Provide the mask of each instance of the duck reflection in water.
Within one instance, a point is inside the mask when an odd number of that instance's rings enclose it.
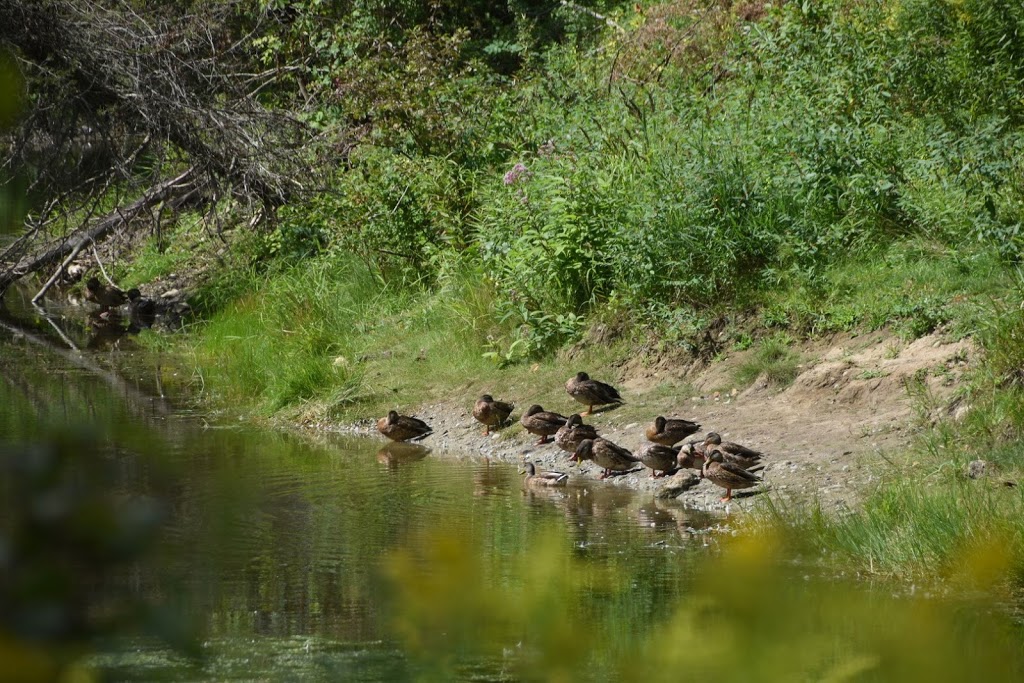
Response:
[[[112,310],[104,312],[94,311],[88,314],[86,331],[88,335],[87,339],[86,348],[91,349],[100,349],[109,347],[116,343],[128,330],[121,315],[117,311]]]
[[[389,470],[397,470],[399,465],[415,462],[423,459],[430,453],[430,448],[420,444],[404,442],[389,442],[380,448],[377,453],[377,461],[387,466]]]
[[[641,504],[635,512],[637,522],[640,527],[649,529],[662,533],[668,532],[677,533],[681,541],[688,541],[699,535],[701,530],[707,529],[720,521],[706,511],[689,508],[677,501],[663,501],[655,498]]]

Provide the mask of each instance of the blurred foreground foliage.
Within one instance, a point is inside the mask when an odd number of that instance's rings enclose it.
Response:
[[[622,623],[602,618],[621,597],[627,601],[632,587],[629,556],[599,566],[577,555],[558,528],[538,535],[522,555],[498,561],[473,554],[470,537],[439,534],[421,536],[411,548],[393,553],[387,564],[394,592],[393,619],[410,654],[424,666],[424,680],[450,680],[466,674],[459,667],[475,656],[505,662],[505,671],[515,680],[790,681],[916,681],[1017,680],[1024,674],[1021,631],[998,602],[1001,578],[1010,558],[997,537],[963,549],[952,578],[962,592],[956,597],[938,597],[931,586],[901,596],[886,589],[807,574],[787,557],[788,542],[768,530],[721,540],[721,552],[698,564],[692,573],[692,592],[670,609],[670,616],[628,633],[612,626]]]
[[[154,636],[183,652],[195,652],[194,630],[180,612],[182,603],[171,603],[140,590],[138,573],[152,561],[160,529],[169,512],[165,501],[152,488],[149,495],[123,488],[118,462],[108,456],[110,444],[92,430],[65,427],[50,438],[18,444],[0,444],[0,634],[0,681],[94,680],[94,674],[81,661],[96,648],[111,647],[127,636]]]

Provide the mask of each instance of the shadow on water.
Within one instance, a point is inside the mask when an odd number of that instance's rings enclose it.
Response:
[[[722,521],[706,513],[601,484],[571,482],[565,489],[527,489],[513,465],[433,456],[427,444],[402,444],[332,435],[315,444],[295,436],[203,421],[176,407],[189,398],[157,387],[158,359],[135,360],[144,377],[124,376],[110,354],[78,353],[38,332],[5,322],[0,327],[0,419],[5,468],[0,494],[4,525],[0,546],[0,671],[18,671],[17,680],[41,680],[91,671],[116,680],[534,680],[913,680],[1019,679],[1023,670],[1019,631],[984,599],[894,598],[890,593],[794,571],[792,544],[765,531],[736,538],[710,530]],[[979,547],[963,566],[992,566],[999,549]]]

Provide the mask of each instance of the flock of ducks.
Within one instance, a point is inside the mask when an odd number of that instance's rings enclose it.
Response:
[[[651,476],[656,479],[682,468],[697,469],[705,479],[726,490],[723,502],[731,500],[733,490],[750,488],[762,481],[756,473],[762,469],[763,453],[738,444],[722,440],[719,434],[711,431],[702,439],[679,443],[701,429],[701,425],[689,420],[659,416],[644,430],[648,443],[633,452],[599,436],[595,427],[584,423],[582,418],[590,415],[596,406],[624,403],[619,391],[609,384],[590,378],[586,372],[579,372],[565,384],[566,391],[576,401],[588,407],[586,411],[568,416],[545,410],[538,404],[531,405],[519,420],[527,431],[539,437],[538,445],[552,442],[561,449],[570,453],[575,463],[590,459],[603,469],[601,480],[616,472],[629,472],[639,463],[651,469]],[[378,432],[395,441],[419,441],[432,433],[432,429],[425,421],[393,411],[377,421]],[[475,402],[472,413],[475,419],[484,425],[484,435],[489,435],[491,427],[499,427],[507,422],[514,409],[514,403],[496,400],[489,394],[484,394]],[[566,486],[569,474],[557,471],[537,471],[533,462],[525,462],[523,472],[527,486],[553,487]]]

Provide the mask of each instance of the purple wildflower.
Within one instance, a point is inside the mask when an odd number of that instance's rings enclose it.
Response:
[[[506,185],[512,185],[516,183],[521,179],[528,179],[530,174],[525,165],[521,163],[516,163],[513,168],[504,175],[503,182]]]

